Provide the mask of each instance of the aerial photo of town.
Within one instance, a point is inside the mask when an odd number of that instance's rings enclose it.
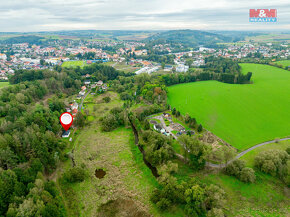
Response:
[[[228,0],[185,1],[181,2],[157,0],[153,1],[104,1],[92,0],[10,1],[0,0],[1,12],[0,29],[0,216],[15,217],[237,217],[290,217],[290,4],[285,0],[232,2]]]

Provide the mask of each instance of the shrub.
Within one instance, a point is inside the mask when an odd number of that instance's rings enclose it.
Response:
[[[85,177],[85,173],[84,169],[77,167],[76,167],[69,169],[64,175],[64,177],[67,181],[71,183],[80,182],[84,181]]]
[[[238,160],[235,160],[229,164],[225,167],[224,172],[229,175],[238,177],[240,172],[245,166],[245,162],[241,160],[237,159]]]
[[[237,178],[243,182],[247,182],[251,183],[255,182],[256,177],[253,169],[248,167],[245,167],[245,162],[241,160],[238,159],[228,164],[226,168],[225,166],[224,172],[229,175],[237,177]]]
[[[103,100],[104,102],[108,103],[112,100],[111,99],[108,95],[107,97],[104,97]]]
[[[244,182],[252,183],[255,182],[256,178],[254,170],[251,168],[246,167],[242,169],[240,173],[240,180]]]
[[[272,175],[273,176],[277,176],[287,184],[289,185],[290,181],[290,164],[289,162],[290,156],[287,151],[279,150],[269,150],[261,153],[255,157],[255,166],[261,171]]]
[[[201,132],[203,129],[202,125],[200,124],[197,129],[198,132]]]

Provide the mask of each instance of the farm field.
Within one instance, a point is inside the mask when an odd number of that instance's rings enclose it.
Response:
[[[70,67],[74,68],[78,66],[83,67],[87,64],[83,62],[85,61],[65,61],[67,62],[63,62],[62,67],[65,67],[70,68]]]
[[[281,60],[283,61],[278,61],[274,63],[282,64],[284,67],[289,66],[290,66],[290,60]]]
[[[243,73],[253,72],[252,80],[253,84],[242,85],[234,84],[228,84],[215,81],[206,81],[176,85],[169,87],[168,102],[183,114],[189,113],[193,117],[207,129],[211,131],[218,136],[238,149],[239,151],[244,150],[259,143],[283,137],[289,136],[290,122],[290,95],[290,75],[289,71],[266,65],[252,64],[241,64]]]
[[[9,82],[0,82],[0,89],[4,87],[9,86]]]
[[[263,42],[270,42],[285,41],[289,42],[290,40],[290,34],[266,34],[264,35],[260,35],[256,36],[246,37],[246,41]]]

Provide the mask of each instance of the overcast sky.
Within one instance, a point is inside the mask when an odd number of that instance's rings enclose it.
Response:
[[[83,30],[87,29],[108,30],[156,30],[179,29],[228,30],[290,30],[290,0],[0,0],[0,32],[13,31],[19,32],[38,31],[67,30]],[[269,8],[277,9],[278,13],[278,23],[249,23],[249,9],[264,9]]]

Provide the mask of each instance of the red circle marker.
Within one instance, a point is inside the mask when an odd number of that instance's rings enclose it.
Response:
[[[63,128],[67,131],[69,129],[73,122],[73,116],[68,112],[64,112],[66,113],[61,114],[60,118],[60,122]]]

